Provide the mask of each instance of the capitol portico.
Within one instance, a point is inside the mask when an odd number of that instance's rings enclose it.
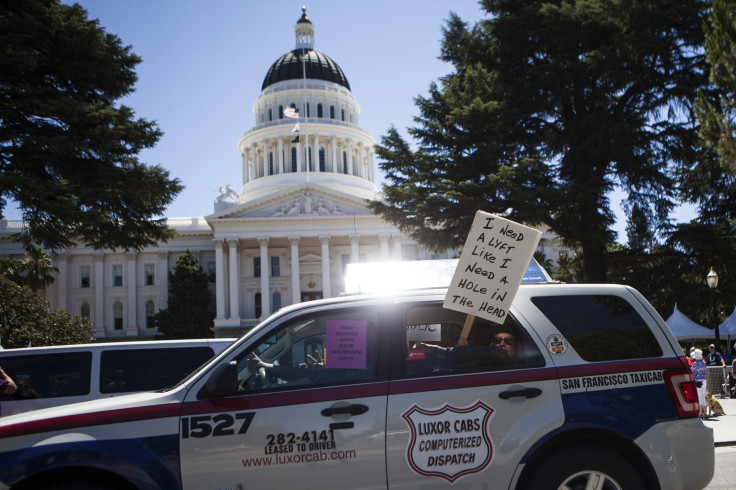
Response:
[[[255,125],[244,133],[237,144],[241,157],[242,181],[238,191],[227,184],[214,203],[214,212],[203,218],[169,218],[168,225],[177,231],[174,239],[137,252],[97,251],[82,245],[55,253],[54,260],[59,271],[54,282],[44,293],[52,306],[89,319],[98,338],[137,338],[154,336],[150,317],[167,306],[169,274],[181,254],[190,248],[211,280],[215,299],[215,334],[219,337],[237,336],[280,307],[311,299],[336,296],[344,290],[344,273],[347,263],[450,258],[455,254],[432,255],[367,208],[367,200],[382,199],[376,183],[373,136],[359,125],[360,108],[340,67],[328,56],[315,49],[315,29],[305,11],[294,26],[296,46],[273,63],[266,73],[261,92],[253,106]],[[11,238],[24,223],[4,220],[0,222],[0,255],[22,257],[23,247]],[[539,247],[549,257],[558,257],[558,240],[546,233]]]

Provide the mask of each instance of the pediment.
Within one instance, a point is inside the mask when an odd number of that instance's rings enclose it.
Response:
[[[257,219],[299,219],[320,217],[324,218],[346,216],[374,215],[367,207],[364,200],[344,193],[315,184],[303,183],[287,189],[282,189],[252,201],[245,203],[234,204],[225,209],[207,217],[208,220]]]
[[[323,258],[319,255],[311,253],[307,253],[305,254],[300,256],[300,263],[304,264],[311,263],[321,264]]]

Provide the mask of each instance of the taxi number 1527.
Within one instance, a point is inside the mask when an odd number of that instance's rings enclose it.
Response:
[[[203,438],[211,436],[216,437],[221,436],[234,435],[237,428],[238,436],[246,433],[254,417],[255,412],[241,412],[243,413],[230,414],[206,415],[187,417],[181,417],[181,437],[184,439],[191,437],[196,438]]]

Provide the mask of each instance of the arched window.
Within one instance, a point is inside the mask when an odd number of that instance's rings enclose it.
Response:
[[[80,312],[80,316],[88,321],[90,321],[90,316],[91,316],[89,303],[85,302],[81,304]]]
[[[325,172],[325,151],[323,147],[319,147],[319,169],[321,172]]]
[[[270,152],[269,155],[269,175],[273,175],[274,173],[274,163],[273,152]]]
[[[278,311],[281,307],[281,296],[280,292],[274,292],[272,296],[273,300],[272,298],[273,311]]]
[[[272,121],[273,120],[272,115],[272,110],[273,109],[269,108],[269,121]]]
[[[341,120],[344,121],[345,121],[345,113],[344,109],[341,109]]]
[[[154,326],[153,318],[155,314],[155,305],[153,300],[148,300],[145,305],[146,323],[145,328],[153,328]]]
[[[255,318],[260,318],[262,313],[262,308],[261,293],[256,293],[254,298],[255,302]]]
[[[335,119],[335,110],[334,106],[330,106],[330,117],[331,119]]]
[[[296,173],[297,171],[297,151],[296,147],[292,147],[291,152],[291,172]]]
[[[118,301],[113,304],[114,328],[116,330],[123,330],[123,306],[121,302]]]
[[[342,155],[343,159],[343,173],[347,175],[348,174],[347,161],[347,154],[344,150]]]
[[[321,103],[320,102],[317,106],[317,116],[318,118],[322,118],[323,116],[323,107]]]

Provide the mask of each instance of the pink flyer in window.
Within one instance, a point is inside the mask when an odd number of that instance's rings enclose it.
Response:
[[[367,321],[344,320],[329,320],[326,324],[326,368],[331,369],[365,369],[367,363],[366,359],[367,337]]]

